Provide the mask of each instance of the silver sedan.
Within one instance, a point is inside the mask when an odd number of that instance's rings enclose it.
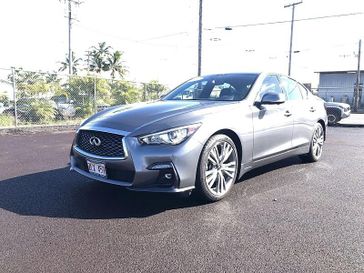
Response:
[[[87,177],[104,182],[122,186],[131,190],[161,192],[196,192],[202,197],[210,201],[220,200],[230,192],[233,185],[245,173],[254,168],[296,155],[300,155],[308,161],[314,162],[320,159],[326,135],[327,117],[323,102],[318,100],[301,84],[286,76],[268,73],[234,73],[203,76],[189,80],[168,93],[164,98],[154,102],[112,107],[98,113],[86,120],[78,130],[73,143],[70,157],[71,169]]]

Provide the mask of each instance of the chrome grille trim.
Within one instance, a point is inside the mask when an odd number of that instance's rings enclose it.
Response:
[[[125,150],[124,157],[110,157],[100,156],[86,152],[82,150],[75,145],[74,144],[73,149],[79,154],[80,154],[85,157],[92,159],[109,160],[124,160],[128,157],[127,150],[125,148],[125,144],[124,147]]]

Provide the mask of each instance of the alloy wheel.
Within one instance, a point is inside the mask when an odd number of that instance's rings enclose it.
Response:
[[[234,183],[238,167],[238,163],[237,156],[235,150],[229,142],[225,141],[219,141],[210,149],[205,167],[205,179],[208,190],[214,195],[218,197],[223,196],[231,187]]]
[[[328,122],[331,124],[335,124],[337,122],[337,118],[335,114],[328,114]]]
[[[322,126],[317,126],[314,132],[312,143],[312,151],[313,155],[317,158],[319,158],[321,157],[324,141],[324,132]]]

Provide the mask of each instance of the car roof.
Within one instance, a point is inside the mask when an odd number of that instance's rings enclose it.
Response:
[[[208,74],[200,76],[202,77],[207,77],[222,76],[226,76],[243,75],[255,75],[257,76],[261,74],[261,72],[233,72],[231,73],[222,73]]]

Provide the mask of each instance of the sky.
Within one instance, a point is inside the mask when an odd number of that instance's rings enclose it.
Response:
[[[125,64],[129,71],[127,79],[135,81],[149,81],[154,79],[173,87],[189,78],[196,76],[197,72],[198,0],[83,0],[82,4],[73,8],[75,19],[72,28],[72,48],[78,57],[84,57],[86,51],[92,46],[104,41],[115,49],[123,51]],[[291,9],[282,7],[293,2],[288,0],[204,0],[203,9],[203,39],[202,74],[249,71],[273,71],[287,74],[290,31],[290,23],[248,27],[238,26],[254,23],[281,21],[289,21],[291,17]],[[1,35],[0,68],[19,67],[30,70],[54,71],[60,67],[59,62],[64,60],[68,49],[68,28],[66,16],[66,6],[63,1],[53,0],[14,0],[1,2],[0,15]],[[292,55],[292,77],[302,82],[317,84],[317,71],[357,69],[358,40],[364,38],[364,14],[359,15],[317,20],[296,22],[294,27],[293,50],[299,52]],[[298,19],[347,13],[364,12],[364,0],[305,0],[296,7],[295,18]],[[224,26],[231,26],[232,30],[225,30]]]

